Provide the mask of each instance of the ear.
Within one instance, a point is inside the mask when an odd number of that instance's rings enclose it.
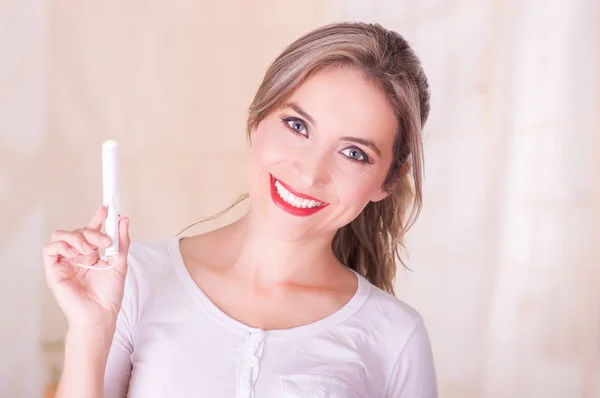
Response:
[[[390,193],[385,190],[386,189],[381,188],[376,195],[375,195],[371,198],[371,202],[378,202],[384,199],[389,196]]]
[[[398,174],[394,176],[383,186],[380,189],[371,199],[372,202],[378,202],[384,199],[390,195],[394,190],[396,187],[400,177],[400,174]]]
[[[379,190],[371,199],[372,202],[378,202],[388,197],[394,190],[395,189],[397,180],[396,181],[386,184],[386,186],[380,188]]]

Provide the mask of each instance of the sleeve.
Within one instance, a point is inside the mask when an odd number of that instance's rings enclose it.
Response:
[[[137,282],[132,268],[130,259],[128,259],[128,269],[126,277],[124,295],[121,308],[117,318],[116,329],[108,356],[105,372],[104,387],[104,398],[126,398],[132,369],[131,356],[133,349],[133,331],[137,320],[138,296]]]
[[[438,394],[435,368],[429,336],[423,322],[420,322],[414,330],[396,361],[391,373],[385,398],[437,398]]]

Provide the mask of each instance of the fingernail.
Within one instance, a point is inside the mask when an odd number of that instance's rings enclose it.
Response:
[[[112,240],[108,237],[105,236],[101,238],[101,242],[105,245],[110,245],[112,242]]]

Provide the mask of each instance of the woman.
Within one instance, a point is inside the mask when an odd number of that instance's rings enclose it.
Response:
[[[130,242],[126,216],[120,221],[120,252],[115,268],[107,271],[90,271],[75,267],[76,262],[97,263],[98,249],[111,244],[100,230],[107,211],[101,207],[83,229],[55,232],[43,251],[47,281],[68,320],[64,366],[58,397],[312,397],[437,397],[437,391],[430,342],[420,314],[392,296],[397,256],[407,229],[414,223],[421,205],[422,153],[421,133],[429,112],[429,87],[420,62],[403,37],[376,24],[343,23],[325,26],[302,37],[285,49],[269,68],[248,112],[250,209],[239,221],[202,235],[155,242]]]

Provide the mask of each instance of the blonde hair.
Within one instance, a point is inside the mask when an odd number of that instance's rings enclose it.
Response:
[[[381,89],[396,112],[398,123],[398,129],[393,148],[394,157],[383,186],[390,194],[380,202],[370,202],[354,220],[337,231],[332,242],[333,252],[340,262],[361,274],[377,287],[394,294],[394,281],[396,273],[396,257],[404,267],[407,267],[399,252],[405,250],[403,241],[405,234],[418,218],[422,205],[423,148],[421,132],[428,117],[430,96],[428,83],[420,61],[407,42],[400,34],[386,29],[378,24],[356,23],[336,23],[319,28],[304,35],[288,46],[270,65],[250,106],[247,127],[248,134],[268,115],[279,106],[308,78],[324,68],[340,66],[351,66],[363,72],[366,79]],[[232,206],[215,216],[219,216],[246,198],[247,194],[239,198]]]

